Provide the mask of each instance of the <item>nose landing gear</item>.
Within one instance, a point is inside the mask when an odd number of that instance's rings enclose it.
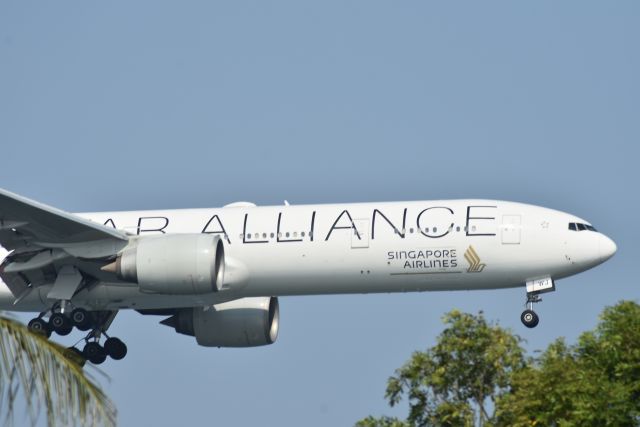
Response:
[[[523,311],[521,315],[521,320],[524,325],[529,328],[533,328],[537,326],[539,322],[539,316],[533,310],[533,304],[543,300],[536,294],[527,294],[527,301],[526,305],[528,308]]]
[[[543,301],[538,294],[555,291],[555,284],[550,277],[547,277],[542,279],[527,281],[526,285],[527,295],[527,299],[525,305],[527,308],[521,313],[521,322],[528,328],[533,328],[537,326],[539,322],[539,317],[533,309],[533,304]]]

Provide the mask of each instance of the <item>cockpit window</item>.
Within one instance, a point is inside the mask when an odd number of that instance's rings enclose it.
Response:
[[[569,230],[574,231],[587,231],[585,230],[592,231],[597,232],[597,231],[592,225],[581,223],[569,223]]]

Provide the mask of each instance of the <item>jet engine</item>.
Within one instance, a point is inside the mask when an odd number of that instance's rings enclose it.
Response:
[[[224,257],[224,247],[220,237],[207,234],[172,234],[166,235],[140,238],[131,246],[126,248],[117,258],[113,268],[119,279],[129,282],[137,283],[142,291],[166,294],[199,294],[208,293],[220,290],[223,285],[225,264]]]
[[[175,328],[176,332],[195,337],[199,345],[209,347],[250,347],[266,345],[274,343],[277,339],[279,327],[279,305],[277,297],[255,297],[240,299],[215,305],[207,309],[200,307],[181,309],[173,316],[161,322],[161,323]]]

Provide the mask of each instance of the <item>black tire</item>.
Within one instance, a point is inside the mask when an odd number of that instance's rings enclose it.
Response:
[[[59,335],[64,336],[68,335],[72,332],[73,328],[73,327],[70,321],[69,324],[58,331],[57,332]]]
[[[76,328],[82,331],[88,331],[91,327],[92,319],[90,313],[86,310],[82,308],[75,308],[71,313],[71,321]]]
[[[97,365],[101,364],[106,361],[107,355],[104,353],[97,355],[91,360],[90,360],[93,364]]]
[[[532,310],[527,309],[522,312],[521,316],[521,320],[524,325],[525,326],[529,328],[533,328],[537,326],[539,322],[539,318],[537,314]]]
[[[49,325],[51,329],[60,335],[68,335],[72,330],[73,326],[71,323],[70,319],[61,313],[55,313],[51,315],[49,321]]]
[[[85,346],[82,352],[84,357],[91,362],[95,364],[99,364],[105,361],[106,357],[106,354],[103,348],[99,343],[95,342],[88,342]]]
[[[51,330],[48,323],[44,320],[40,318],[33,318],[28,324],[28,329],[32,332],[40,334],[48,338],[51,336]]]
[[[104,350],[112,359],[117,360],[121,360],[126,356],[127,352],[127,348],[125,344],[121,340],[117,338],[112,337],[107,339],[104,345]]]

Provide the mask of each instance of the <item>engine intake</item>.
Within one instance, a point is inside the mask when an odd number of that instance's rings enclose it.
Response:
[[[277,339],[279,328],[279,305],[277,297],[255,297],[240,299],[215,305],[207,310],[201,307],[178,310],[177,314],[161,322],[161,323],[175,328],[176,332],[195,337],[198,344],[202,346],[213,347],[248,347],[268,345],[274,343]]]
[[[137,283],[142,291],[166,294],[202,294],[221,290],[223,285],[225,265],[224,256],[224,247],[220,237],[207,234],[171,234],[167,235],[139,238],[134,246],[126,248],[117,258],[115,265],[115,271],[119,279],[129,282]]]

